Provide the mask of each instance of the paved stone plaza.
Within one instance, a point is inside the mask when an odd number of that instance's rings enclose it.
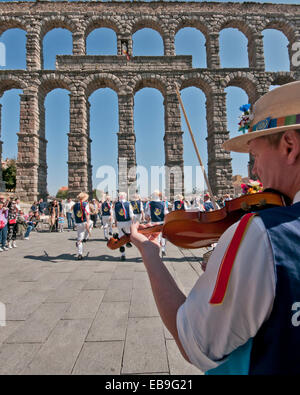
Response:
[[[95,229],[90,240],[85,246],[85,260],[80,262],[75,259],[75,231],[60,233],[32,232],[29,240],[18,240],[18,248],[0,254],[0,301],[6,305],[6,327],[0,327],[0,374],[98,374],[102,375],[139,374],[202,374],[199,370],[188,363],[182,358],[172,337],[163,325],[155,305],[146,271],[136,248],[127,250],[127,262],[120,262],[119,251],[112,251],[107,248],[101,229]],[[203,250],[181,250],[167,243],[167,256],[164,261],[183,291],[187,294],[202,272],[199,261]]]

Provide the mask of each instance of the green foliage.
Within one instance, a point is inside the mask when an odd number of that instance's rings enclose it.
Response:
[[[68,190],[59,190],[56,195],[56,198],[61,199],[67,199],[68,197]]]
[[[13,160],[10,160],[8,165],[2,172],[3,180],[5,183],[6,189],[9,191],[14,191],[16,186],[16,161],[12,159]]]

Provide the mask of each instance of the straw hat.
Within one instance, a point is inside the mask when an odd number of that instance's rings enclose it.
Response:
[[[89,196],[87,193],[83,192],[82,192],[78,194],[77,197],[79,200],[84,201],[88,200]]]
[[[156,190],[152,193],[152,197],[155,199],[156,198],[161,198],[162,197],[162,193],[158,190]]]
[[[228,140],[223,145],[224,150],[239,152],[249,152],[249,148],[248,143],[255,138],[293,129],[300,129],[300,81],[293,82],[283,85],[269,92],[261,97],[254,105],[251,123],[247,133],[241,135]]]
[[[125,192],[119,192],[118,197],[121,199],[126,199],[127,197],[127,193]]]

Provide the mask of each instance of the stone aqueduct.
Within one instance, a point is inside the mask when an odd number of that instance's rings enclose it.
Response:
[[[17,194],[26,201],[46,196],[47,190],[47,175],[44,98],[54,88],[64,88],[70,91],[70,129],[68,135],[68,184],[70,193],[74,196],[81,190],[92,191],[92,173],[89,128],[89,95],[98,88],[109,87],[117,93],[119,109],[118,158],[127,158],[128,168],[136,165],[134,124],[133,119],[133,96],[140,88],[149,87],[158,89],[164,97],[165,121],[164,145],[165,149],[165,165],[183,167],[183,148],[180,111],[175,89],[175,82],[181,89],[192,86],[198,87],[206,94],[207,122],[208,176],[214,193],[224,193],[230,190],[232,172],[230,154],[220,147],[229,136],[226,121],[226,86],[236,86],[244,89],[252,103],[269,90],[269,85],[278,85],[300,79],[300,69],[292,65],[292,44],[300,41],[300,5],[244,3],[124,2],[61,2],[41,1],[37,2],[0,2],[0,34],[11,27],[26,30],[26,70],[0,70],[0,95],[12,88],[22,89],[20,104],[20,129],[18,135],[17,181]],[[238,28],[248,39],[249,68],[237,69],[220,69],[219,50],[219,32],[226,27]],[[290,72],[265,72],[262,31],[268,28],[279,29],[289,40]],[[175,56],[175,35],[182,27],[194,27],[202,32],[206,39],[207,69],[193,69],[191,56]],[[73,35],[73,55],[57,56],[56,70],[43,70],[42,48],[43,38],[48,31],[58,27],[68,29]],[[163,39],[164,56],[132,57],[129,62],[122,54],[122,43],[126,43],[129,53],[132,53],[132,35],[138,30],[147,27],[158,31]],[[114,30],[117,37],[117,56],[86,56],[86,37],[94,28],[106,27]],[[119,189],[122,189],[125,175],[119,172]],[[2,153],[2,142],[0,142],[0,158]],[[3,173],[0,167],[0,181]]]

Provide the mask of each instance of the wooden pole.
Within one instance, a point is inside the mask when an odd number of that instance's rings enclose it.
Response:
[[[215,210],[217,209],[217,205],[214,198],[207,175],[200,156],[194,137],[193,133],[191,129],[183,103],[181,97],[177,84],[175,82],[176,92],[177,96],[184,115],[185,119],[194,147],[200,166],[202,170],[207,187]]]

